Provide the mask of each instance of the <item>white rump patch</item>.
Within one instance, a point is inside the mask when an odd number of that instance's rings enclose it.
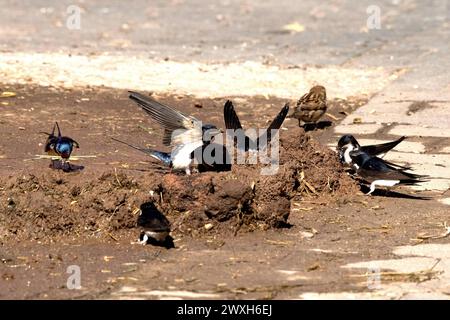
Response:
[[[381,186],[390,187],[394,186],[399,183],[400,183],[400,180],[383,180],[379,179],[381,180],[376,180],[372,182],[370,186],[370,191],[366,194],[368,195],[375,191],[376,186]]]

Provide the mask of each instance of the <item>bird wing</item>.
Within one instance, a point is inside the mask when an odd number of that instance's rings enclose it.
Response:
[[[137,220],[137,225],[146,229],[150,229],[152,231],[170,231],[170,223],[166,217],[160,212],[152,202],[148,202],[141,205],[141,213]]]
[[[64,136],[60,138],[62,142],[63,141],[67,141],[69,143],[73,145],[77,148],[79,148],[79,143],[71,138],[69,137]]]
[[[233,104],[230,100],[227,100],[224,106],[224,117],[225,125],[226,129],[235,130],[234,134],[234,145],[243,150],[248,151],[250,144],[250,138],[245,134],[239,119],[235,111]],[[244,138],[243,143],[238,143],[239,141],[238,137],[242,137],[243,134]]]
[[[384,159],[382,160],[388,165],[399,169],[406,170],[410,170],[413,169],[409,166],[404,166],[393,163],[388,161]]]
[[[410,173],[398,168],[393,166],[381,159],[376,157],[372,157],[364,163],[357,171],[358,174],[367,179],[372,181],[375,180],[393,180],[422,182],[426,176]]]
[[[407,137],[403,136],[402,137],[394,141],[381,144],[372,145],[364,146],[361,147],[361,150],[365,152],[371,156],[375,156],[386,153],[395,147]]]
[[[202,128],[198,124],[200,121],[194,117],[186,115],[147,96],[134,92],[130,91],[129,98],[133,100],[157,122],[164,127],[163,143],[166,145],[170,145],[173,131],[179,129],[191,129],[197,127]]]
[[[197,145],[197,144],[202,145],[203,143],[203,132],[201,128],[200,126],[200,128],[184,129],[177,129],[172,132],[171,137],[171,145],[173,146],[177,146],[189,144],[193,143]]]
[[[283,108],[282,108],[278,114],[271,123],[267,129],[269,131],[274,129],[277,130],[279,129],[284,121],[289,110],[289,103],[286,103]]]
[[[297,103],[297,107],[301,110],[309,111],[310,110],[326,110],[327,106],[325,101],[319,97],[316,93],[312,92],[309,92],[304,95],[299,99]]]
[[[257,142],[258,148],[260,149],[266,146],[260,146],[259,142],[264,135],[266,135],[266,144],[267,146],[270,142],[272,137],[272,130],[278,130],[281,126],[285,119],[289,111],[289,103],[286,103],[275,118],[273,120],[265,132],[262,136],[258,137]]]
[[[238,117],[234,109],[233,103],[229,100],[227,100],[224,106],[224,117],[226,129],[242,129],[242,126]]]

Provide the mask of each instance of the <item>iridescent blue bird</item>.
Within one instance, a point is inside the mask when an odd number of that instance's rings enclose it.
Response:
[[[48,135],[48,137],[46,141],[44,150],[48,155],[61,157],[63,170],[70,169],[70,165],[68,162],[74,147],[79,149],[79,144],[74,140],[70,137],[62,136],[60,128],[56,121],[51,133],[41,132],[42,133]],[[55,134],[55,129],[59,130],[56,136]]]

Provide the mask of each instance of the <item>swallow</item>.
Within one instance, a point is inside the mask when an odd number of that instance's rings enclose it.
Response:
[[[361,178],[364,181],[370,184],[370,189],[367,195],[371,194],[376,188],[378,186],[392,187],[398,185],[414,185],[427,181],[424,180],[427,176],[410,173],[382,159],[375,156],[371,156],[367,153],[359,149],[358,150],[352,151],[348,154],[351,159],[352,167],[355,171],[357,176]]]
[[[370,156],[377,156],[383,158],[386,154],[388,152],[394,148],[407,137],[403,136],[398,139],[394,141],[381,144],[361,146],[353,135],[344,135],[339,139],[337,147],[337,151],[339,155],[340,162],[347,165],[352,166],[352,160],[350,156],[350,152],[354,151],[359,150],[366,153]],[[403,169],[411,169],[408,167],[402,166],[389,162],[385,160],[385,162],[392,166]]]
[[[200,151],[202,151],[197,153],[195,149],[191,154],[191,159],[197,159],[198,166],[197,169],[199,172],[214,171],[218,172],[223,171],[231,171],[231,162],[230,157],[225,147],[225,146],[213,143],[210,144],[199,147]],[[148,148],[142,148],[131,144],[121,140],[114,138],[110,138],[117,142],[121,143],[146,154],[152,157],[160,162],[164,165],[173,168],[172,154],[167,152],[159,151],[154,149]],[[212,149],[211,156],[214,160],[220,159],[223,160],[218,163],[214,162],[213,163],[209,163],[208,159],[198,158],[196,157],[204,154],[203,150],[207,147],[205,146],[211,146]]]
[[[67,164],[70,157],[74,147],[79,149],[79,144],[74,140],[70,137],[62,136],[60,128],[56,121],[51,133],[43,132],[39,132],[47,135],[48,137],[45,144],[44,150],[48,155],[61,157],[63,165],[63,169],[65,168],[66,162]],[[59,130],[56,136],[55,134],[55,129]]]
[[[140,213],[137,221],[137,225],[140,229],[139,243],[144,245],[148,243],[164,243],[169,236],[171,230],[170,227],[170,223],[166,217],[157,209],[153,202],[145,202],[140,207]]]
[[[243,133],[243,129],[239,119],[235,111],[233,104],[230,100],[227,100],[224,106],[224,117],[226,129],[230,129],[234,130],[238,134],[235,137],[235,144],[238,140],[237,137],[241,134],[245,135],[244,146],[238,144],[238,148],[245,150],[243,151],[256,150],[260,150],[269,145],[272,137],[272,130],[279,130],[286,117],[289,110],[289,105],[287,102],[278,114],[273,120],[264,133],[256,139],[256,142],[249,137]],[[260,141],[266,142],[265,144],[261,144]]]
[[[302,126],[304,122],[304,124],[314,124],[324,115],[327,110],[327,104],[326,91],[325,87],[319,85],[311,88],[309,92],[302,96],[297,102],[296,106],[293,111],[287,118],[296,118],[299,122],[299,126]]]
[[[137,103],[150,117],[161,125],[164,129],[163,144],[172,147],[171,155],[172,167],[175,170],[185,170],[187,176],[191,174],[190,168],[192,161],[191,155],[193,151],[202,146],[207,145],[213,140],[214,136],[222,132],[214,125],[210,124],[202,124],[202,122],[194,117],[182,113],[147,96],[134,92],[130,91],[129,98]]]

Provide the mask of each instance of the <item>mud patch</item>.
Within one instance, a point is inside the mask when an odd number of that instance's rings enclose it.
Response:
[[[174,232],[191,235],[195,237],[214,232],[232,232],[284,227],[288,226],[292,200],[300,201],[305,197],[319,197],[350,194],[358,189],[355,184],[341,169],[334,152],[322,146],[300,129],[282,136],[280,151],[280,163],[277,173],[273,175],[261,175],[261,165],[234,165],[229,172],[209,172],[190,175],[168,173],[163,170],[151,170],[144,174],[129,173],[124,170],[114,170],[92,176],[83,172],[71,173],[49,170],[42,174],[19,174],[0,181],[3,187],[0,193],[0,208],[1,236],[6,239],[16,239],[53,240],[77,237],[118,239],[122,237],[133,238],[140,204],[151,200],[172,223]]]

